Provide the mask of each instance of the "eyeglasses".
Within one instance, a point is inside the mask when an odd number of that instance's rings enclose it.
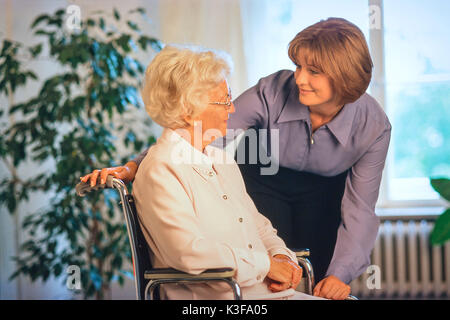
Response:
[[[228,111],[231,107],[232,102],[231,99],[231,94],[228,94],[228,96],[229,100],[226,102],[211,102],[208,104],[217,105],[222,105],[226,107],[224,108]]]

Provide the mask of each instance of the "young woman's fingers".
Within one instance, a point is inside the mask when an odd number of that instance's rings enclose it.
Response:
[[[108,175],[110,175],[113,170],[110,170],[110,168],[104,168],[101,170],[100,177],[100,182],[101,184],[105,184],[106,183],[106,179]]]
[[[338,286],[330,286],[332,285],[328,286],[327,290],[323,290],[324,295],[325,295],[324,297],[328,299],[338,299],[336,298],[340,296],[340,287]]]
[[[91,175],[90,179],[90,183],[91,187],[94,187],[96,185],[98,176],[99,176],[100,172],[100,170],[94,170]]]
[[[85,183],[87,183],[89,180],[91,176],[91,172],[90,174],[88,174],[82,177],[80,177],[80,180]]]
[[[324,280],[321,280],[315,287],[313,291],[313,295],[316,296],[322,296],[321,293],[322,287],[324,283]]]

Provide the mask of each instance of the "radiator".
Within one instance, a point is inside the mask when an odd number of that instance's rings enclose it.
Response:
[[[402,217],[395,220],[382,219],[374,249],[371,255],[371,266],[359,278],[354,280],[350,285],[352,289],[352,294],[362,299],[450,299],[450,241],[442,246],[430,246],[429,237],[435,221],[413,219]],[[375,281],[378,275],[379,282]]]

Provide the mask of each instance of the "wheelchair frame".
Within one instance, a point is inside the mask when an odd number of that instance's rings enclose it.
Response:
[[[106,184],[98,184],[92,188],[88,183],[81,182],[76,185],[76,191],[79,196],[84,197],[86,193],[106,188],[112,188],[117,190],[121,199],[120,202],[126,223],[131,250],[137,300],[154,300],[156,296],[155,291],[161,284],[170,283],[217,282],[222,281],[229,285],[233,293],[235,300],[242,300],[242,294],[239,284],[232,278],[235,274],[235,270],[229,268],[215,269],[209,269],[197,275],[193,275],[170,268],[152,268],[150,260],[149,248],[140,227],[136,208],[133,196],[128,191],[127,187],[123,181],[108,175]],[[309,249],[303,249],[296,252],[299,265],[303,268],[303,275],[306,279],[305,293],[312,295],[315,282],[313,268],[311,263],[308,258],[310,254]]]

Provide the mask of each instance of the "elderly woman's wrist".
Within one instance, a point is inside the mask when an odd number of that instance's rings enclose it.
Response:
[[[275,254],[273,257],[284,260],[290,260],[292,259],[288,256],[284,254]]]

